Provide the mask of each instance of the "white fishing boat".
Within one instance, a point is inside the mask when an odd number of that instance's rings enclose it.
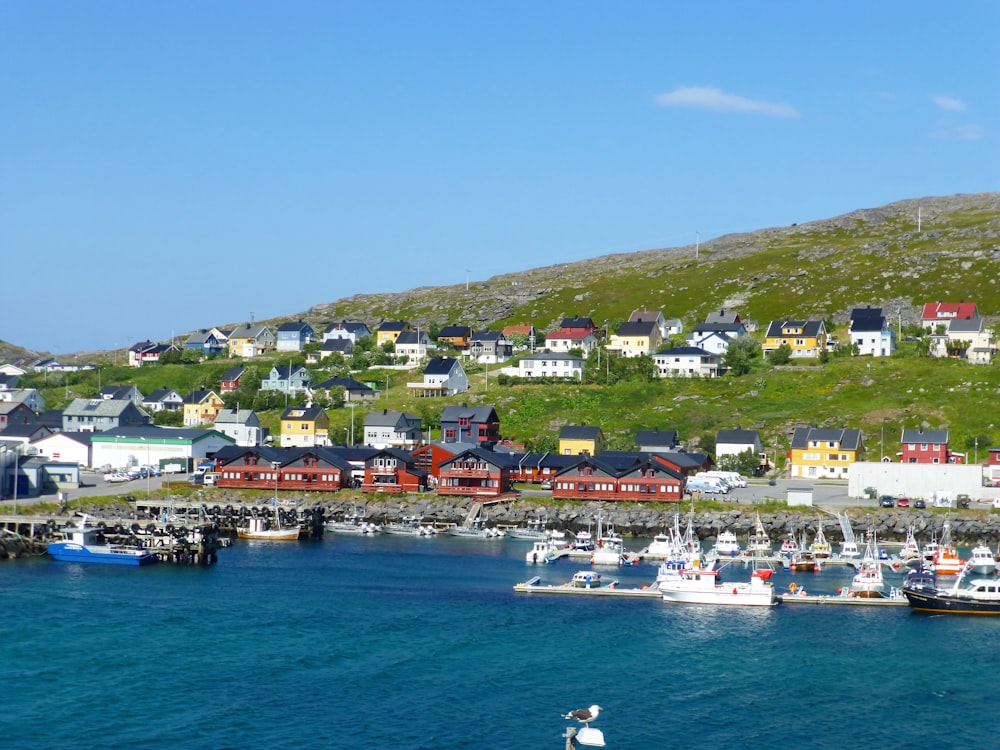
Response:
[[[552,539],[545,540],[537,540],[533,542],[531,550],[527,552],[525,558],[527,563],[532,564],[540,564],[553,562],[560,557],[565,556],[570,546],[564,540]]]
[[[923,560],[920,548],[915,538],[915,533],[914,529],[911,525],[907,530],[907,534],[900,552],[899,557],[901,564],[909,568],[916,568],[921,566]]]
[[[237,536],[242,539],[272,541],[279,541],[298,540],[300,533],[300,528],[298,524],[288,524],[282,522],[280,509],[276,497],[271,501],[274,512],[272,517],[262,514],[248,517],[243,524],[236,526]]]
[[[861,554],[857,545],[855,534],[848,516],[846,512],[836,514],[839,522],[844,539],[841,549],[840,557],[850,559],[858,557]]]
[[[352,515],[346,516],[340,520],[333,520],[327,521],[324,525],[325,530],[332,533],[361,535],[379,533],[380,527],[376,524],[365,521],[363,517],[355,511]]]
[[[865,598],[877,598],[883,596],[885,585],[881,563],[876,556],[876,537],[874,532],[870,531],[867,536],[865,551],[858,569],[851,583],[850,593],[854,596]]]
[[[512,539],[536,541],[543,541],[549,538],[549,532],[545,529],[544,524],[541,520],[536,519],[529,521],[527,525],[506,529],[506,536]]]
[[[820,560],[828,558],[832,556],[832,548],[829,542],[826,540],[821,519],[817,525],[817,530],[816,535],[813,541],[809,546],[809,551],[815,559]]]
[[[714,545],[712,551],[712,556],[719,559],[730,558],[736,558],[742,555],[742,551],[736,534],[728,529],[720,532]]]
[[[676,575],[666,577],[658,582],[657,586],[666,602],[675,603],[738,606],[772,606],[778,603],[777,595],[769,579],[774,571],[764,568],[754,570],[749,582],[724,583],[719,581],[719,571],[714,569],[692,568],[678,571]]]
[[[590,570],[584,570],[576,572],[570,581],[570,585],[576,588],[584,588],[588,589],[599,588],[602,584],[602,573]]]
[[[771,558],[773,553],[770,539],[763,525],[758,512],[756,516],[755,527],[748,535],[748,541],[746,549],[746,554],[752,558]]]
[[[663,560],[671,557],[674,553],[674,547],[670,535],[662,531],[654,536],[649,545],[640,552],[640,556],[645,559],[654,560]]]
[[[496,527],[489,527],[480,522],[475,522],[469,526],[459,525],[449,527],[447,531],[449,535],[466,538],[489,539],[496,539],[501,538],[506,534],[503,530]]]
[[[986,545],[980,544],[972,549],[970,555],[968,562],[968,570],[973,573],[981,575],[994,574],[997,570],[997,566],[992,549]]]
[[[421,524],[418,518],[413,516],[408,516],[402,518],[399,522],[393,523],[383,523],[381,526],[381,531],[387,534],[401,536],[416,536],[427,537],[435,535],[438,531],[431,526]]]

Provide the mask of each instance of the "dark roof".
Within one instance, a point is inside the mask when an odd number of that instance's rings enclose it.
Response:
[[[771,338],[786,336],[799,335],[806,337],[815,337],[819,334],[822,321],[811,320],[807,321],[795,321],[790,320],[781,322],[772,321],[769,325],[766,337]],[[783,334],[782,329],[787,327],[802,328],[802,334]]]
[[[418,331],[402,331],[397,337],[395,342],[397,345],[416,344],[429,344],[430,340],[426,330],[420,330]]]
[[[235,381],[239,379],[245,370],[245,366],[241,364],[230,368],[220,377],[220,381]]]
[[[318,418],[321,413],[325,413],[324,409],[320,407],[290,407],[285,410],[281,416],[281,420],[290,420],[294,419],[303,420],[314,420]]]
[[[438,338],[447,337],[468,337],[472,332],[472,328],[469,326],[457,325],[448,325],[441,328],[438,334]]]
[[[329,389],[335,387],[342,387],[348,391],[353,391],[374,392],[371,387],[352,378],[346,377],[332,377],[312,387],[319,389]]]
[[[637,430],[635,434],[634,443],[637,445],[647,445],[666,446],[672,448],[679,444],[678,435],[677,430],[661,430],[655,428],[651,430]]]
[[[914,443],[947,444],[949,440],[948,430],[935,430],[903,429],[902,434],[901,443]]]
[[[885,325],[885,317],[883,316],[881,308],[866,307],[853,309],[850,316],[849,329],[852,332],[877,332],[882,330]]]
[[[725,323],[719,322],[717,323],[700,323],[694,326],[690,331],[694,334],[721,333],[724,334],[736,334],[745,329],[742,323]]]
[[[324,341],[320,348],[321,351],[332,352],[338,352],[348,354],[353,353],[355,346],[354,342],[347,338],[335,338]]]
[[[680,346],[655,352],[655,356],[706,356],[715,357],[719,356],[700,347],[686,346]]]
[[[654,321],[629,321],[621,324],[616,333],[617,336],[650,336],[658,329]]]
[[[440,419],[441,423],[448,422],[453,422],[464,417],[468,418],[475,423],[487,423],[499,420],[498,419],[494,406],[469,406],[465,404],[461,405],[452,405],[445,407],[441,414]]]
[[[733,429],[729,430],[718,430],[716,434],[716,443],[731,444],[741,444],[754,445],[760,440],[758,431],[745,429]]]
[[[280,332],[294,332],[296,331],[301,332],[309,330],[313,330],[311,326],[303,321],[296,321],[292,322],[287,322],[280,325],[277,330]]]
[[[563,328],[582,328],[597,329],[593,321],[590,317],[568,317],[563,319],[560,325]]]
[[[404,321],[385,321],[378,326],[378,331],[401,331],[407,328],[409,324]]]
[[[48,433],[52,433],[53,429],[46,425],[35,422],[36,423],[24,424],[19,423],[9,425],[0,432],[0,438],[32,438],[40,431],[44,431]]]
[[[343,330],[352,333],[357,333],[363,330],[368,330],[367,325],[362,322],[356,321],[340,321],[339,323],[335,322],[330,324],[326,327],[325,332],[331,332],[335,330]]]
[[[171,394],[176,394],[179,398],[179,394],[172,389],[166,388],[161,388],[153,391],[144,399],[144,403],[156,403],[162,401]]]
[[[433,357],[428,362],[424,370],[424,375],[444,375],[450,373],[455,366],[459,364],[457,359],[444,357]]]
[[[791,445],[792,449],[803,449],[808,448],[810,442],[814,441],[823,442],[837,442],[840,448],[847,450],[858,450],[861,446],[861,431],[856,429],[834,428],[801,427],[794,430]]]
[[[567,425],[562,428],[559,434],[559,439],[578,440],[596,440],[601,433],[601,429],[599,426],[582,424],[583,425]]]

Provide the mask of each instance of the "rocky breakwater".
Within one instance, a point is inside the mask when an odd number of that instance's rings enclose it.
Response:
[[[573,532],[588,529],[595,532],[598,519],[625,537],[648,538],[672,526],[676,515],[683,530],[690,514],[680,506],[595,503],[588,502],[556,503],[521,499],[514,502],[484,506],[482,515],[488,526],[510,527],[541,520],[547,527]],[[1000,515],[980,510],[953,511],[946,514],[937,510],[853,508],[846,510],[857,535],[870,528],[884,541],[903,541],[910,526],[919,540],[941,537],[945,522],[949,523],[953,542],[962,545],[974,545],[983,542],[993,545],[1000,543]],[[828,540],[835,544],[843,539],[837,519],[817,508],[759,509],[754,506],[740,506],[722,510],[696,511],[691,518],[695,534],[704,541],[713,541],[722,530],[729,530],[744,538],[755,526],[758,513],[765,529],[774,541],[790,533],[814,537],[820,522]],[[367,500],[339,500],[323,502],[325,518],[330,519],[356,514],[373,523],[396,521],[405,516],[415,516],[424,522],[443,525],[464,523],[471,507],[470,501],[427,494]]]

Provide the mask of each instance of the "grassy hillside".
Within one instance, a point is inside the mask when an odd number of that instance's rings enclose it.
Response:
[[[468,285],[422,288],[399,294],[359,295],[290,315],[286,319],[303,317],[319,328],[340,318],[358,318],[373,326],[383,319],[405,319],[419,325],[457,323],[496,328],[507,323],[531,322],[545,332],[567,315],[586,315],[613,326],[637,307],[658,309],[691,327],[713,309],[729,306],[764,327],[773,319],[822,318],[835,325],[844,325],[851,307],[868,304],[883,307],[893,321],[915,323],[923,301],[972,299],[993,322],[1000,312],[1000,193],[905,201],[821,221],[725,237],[694,246],[609,256],[502,276]],[[381,370],[354,376],[388,384],[388,394],[376,407],[401,409],[423,416],[426,426],[435,426],[445,404],[466,402],[495,405],[504,435],[524,442],[556,434],[564,423],[600,424],[615,447],[640,428],[676,429],[692,445],[719,429],[740,426],[759,429],[770,451],[784,452],[793,429],[801,425],[861,427],[870,456],[897,453],[903,427],[949,428],[953,449],[974,451],[977,438],[980,461],[1000,434],[990,408],[1000,389],[999,368],[917,357],[911,344],[904,344],[896,356],[886,359],[834,358],[827,363],[781,370],[759,362],[749,376],[716,380],[562,386],[498,385],[496,371],[472,370],[473,389],[462,397],[445,400],[408,398],[404,384],[416,374]],[[220,360],[196,366],[113,367],[105,355],[102,373],[29,378],[56,408],[75,395],[93,395],[99,383],[136,383],[144,393],[170,386],[183,394],[201,386],[213,387],[232,361]],[[341,441],[351,413],[343,408],[331,410],[332,434]],[[278,413],[261,415],[267,425],[276,428]],[[365,412],[355,414],[357,436]]]

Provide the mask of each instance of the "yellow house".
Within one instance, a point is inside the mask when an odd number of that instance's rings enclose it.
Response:
[[[615,334],[611,335],[606,348],[610,351],[617,351],[621,357],[633,357],[652,354],[659,347],[663,339],[659,328],[654,321],[633,321],[622,323]]]
[[[829,478],[848,479],[848,466],[854,462],[863,460],[864,450],[860,429],[800,427],[794,430],[790,454],[790,477],[812,479]]]
[[[220,396],[209,390],[195,390],[183,399],[183,425],[188,426],[194,426],[206,424],[213,424],[218,416],[224,408],[224,402]]]
[[[380,346],[385,343],[389,342],[394,344],[399,336],[404,331],[408,331],[413,330],[408,322],[400,321],[385,321],[376,329],[376,344]]]
[[[330,423],[328,414],[324,409],[317,407],[293,407],[286,410],[281,416],[280,431],[280,447],[313,447],[330,445],[329,432]]]
[[[599,426],[581,425],[568,425],[563,427],[559,436],[559,454],[564,455],[596,455],[603,451],[604,443],[604,436]]]
[[[787,344],[791,348],[791,357],[818,357],[827,347],[828,336],[824,321],[787,321],[781,322],[771,321],[768,328],[762,348],[765,356],[783,344]]]
[[[228,340],[229,356],[253,357],[276,349],[276,338],[267,326],[246,324],[239,326],[230,333]]]

